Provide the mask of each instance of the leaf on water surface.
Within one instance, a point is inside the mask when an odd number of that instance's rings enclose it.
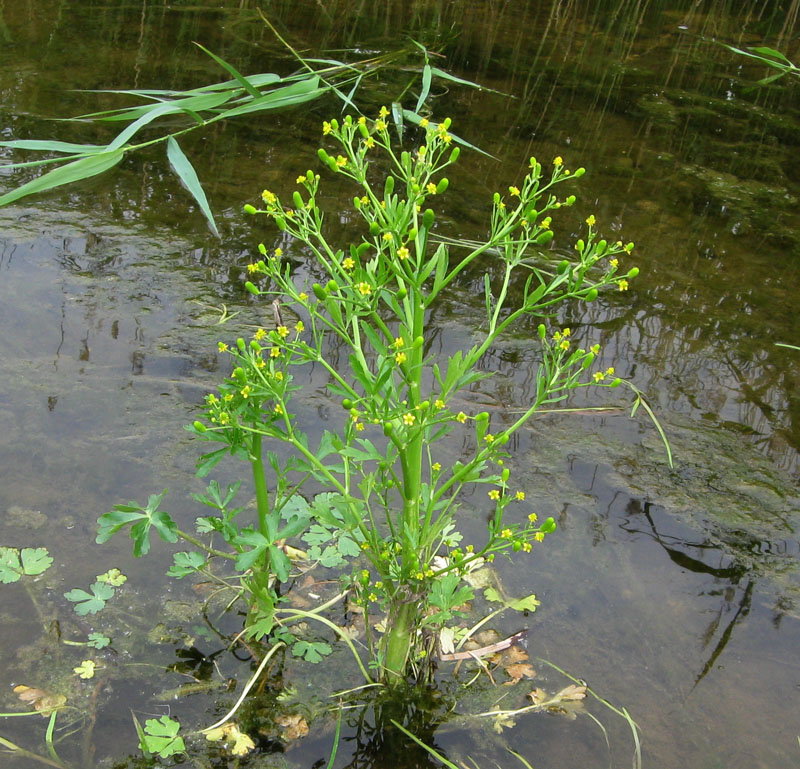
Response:
[[[44,572],[52,565],[53,561],[46,548],[23,548],[21,551],[15,548],[5,547],[0,547],[0,583],[8,584],[18,581],[22,575],[35,576]]]
[[[518,683],[523,678],[533,678],[537,675],[535,669],[529,663],[515,663],[505,666],[505,672],[510,676],[510,680],[504,684],[507,685],[513,685]]]
[[[111,639],[101,633],[93,632],[88,635],[88,645],[96,649],[103,649],[110,645]]]
[[[571,684],[563,689],[555,695],[555,697],[565,701],[570,700],[581,700],[585,698],[587,689],[586,686]]]
[[[106,603],[115,593],[114,588],[107,584],[100,582],[95,582],[90,588],[91,594],[81,589],[76,588],[64,594],[65,599],[76,604],[73,608],[76,614],[83,616],[87,614],[96,614],[104,608]]]
[[[94,677],[96,664],[93,660],[85,660],[72,670],[79,676],[79,678],[88,680]]]
[[[185,752],[185,744],[182,738],[178,736],[180,724],[167,716],[162,716],[158,719],[148,719],[143,729],[134,717],[140,740],[140,747],[146,756],[155,752],[162,758],[167,758],[178,753]]]
[[[48,716],[55,710],[63,706],[67,700],[66,696],[35,687],[29,687],[25,685],[17,685],[13,689],[19,700],[27,705],[32,705],[34,709],[39,712],[44,716]]]
[[[117,568],[113,568],[102,574],[97,576],[96,581],[106,583],[114,587],[118,587],[125,583],[128,578]]]
[[[229,723],[205,733],[205,736],[208,741],[216,742],[222,740],[229,741],[233,743],[230,749],[232,754],[236,756],[244,756],[255,748],[255,744],[251,738],[245,733],[241,732],[237,724],[233,723]]]
[[[309,642],[300,640],[292,645],[292,656],[304,658],[307,662],[316,663],[322,661],[323,657],[330,655],[332,653],[332,649],[329,644],[322,642]]]
[[[276,722],[279,726],[283,727],[282,736],[285,740],[290,741],[306,736],[309,732],[309,728],[306,720],[299,714],[286,714],[276,718]]]
[[[497,734],[502,734],[504,728],[513,728],[516,724],[515,720],[509,716],[504,714],[496,716],[493,723],[493,729]]]

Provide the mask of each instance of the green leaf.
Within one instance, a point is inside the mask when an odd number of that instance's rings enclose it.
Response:
[[[749,50],[762,55],[772,57],[780,60],[788,64],[791,64],[790,60],[782,53],[772,48],[765,46],[761,46],[757,47],[751,47]]]
[[[139,510],[142,508],[129,508],[128,506],[116,505],[112,511],[104,514],[98,518],[98,533],[96,539],[96,543],[101,544],[105,542],[118,531],[122,528],[131,523],[145,517],[143,513],[139,512],[134,512],[131,510]]]
[[[314,76],[294,84],[273,90],[238,107],[231,108],[220,114],[220,118],[225,119],[236,116],[269,109],[276,109],[300,104],[315,98],[327,92],[328,88],[319,88],[319,77]]]
[[[177,735],[180,729],[180,724],[164,714],[158,719],[148,719],[145,723],[144,730],[137,729],[140,739],[140,748],[146,755],[154,753],[165,759],[186,751],[184,740]]]
[[[9,584],[18,581],[22,574],[22,570],[19,557],[19,552],[16,548],[4,547],[0,547],[0,583]]]
[[[76,604],[73,608],[76,613],[81,616],[89,614],[96,614],[104,608],[106,603],[115,593],[114,588],[105,583],[99,582],[95,582],[90,588],[91,594],[81,589],[74,589],[64,594],[65,599]]]
[[[263,556],[270,544],[269,540],[260,533],[250,528],[242,530],[239,536],[235,539],[235,544],[243,546],[250,546],[252,549],[240,554],[236,560],[236,568],[240,571],[244,571],[252,567],[255,562]]]
[[[189,192],[194,197],[208,221],[212,231],[217,237],[221,237],[218,230],[212,213],[209,206],[207,198],[194,168],[179,146],[174,137],[170,136],[167,143],[167,155],[171,166]]]
[[[119,587],[127,581],[127,577],[117,568],[113,568],[102,574],[97,576],[97,581],[107,583],[114,587]]]
[[[201,569],[206,563],[206,556],[202,553],[195,551],[189,552],[178,552],[173,555],[173,564],[167,572],[167,576],[178,578],[182,578]]]
[[[196,45],[231,75],[251,96],[256,97],[261,95],[259,91],[251,84],[249,80],[240,73],[230,64],[204,47],[199,43],[195,42]]]
[[[1,196],[0,197],[0,206],[6,205],[29,195],[45,191],[98,175],[118,164],[124,156],[124,149],[114,149],[82,158],[54,169]]]
[[[431,81],[432,77],[432,67],[428,64],[424,65],[422,75],[422,86],[414,112],[419,113],[426,101],[430,92]]]
[[[508,606],[514,610],[522,612],[527,611],[533,613],[540,604],[533,593],[527,596],[522,598],[509,601]]]
[[[455,135],[449,132],[448,132],[455,142],[461,145],[474,150],[490,158],[497,160],[497,158]],[[423,117],[416,112],[409,110],[404,110],[403,113],[405,118],[410,122],[416,125],[420,124]]]
[[[99,650],[104,648],[110,645],[111,639],[101,633],[93,632],[88,635],[88,645]]]
[[[93,154],[104,151],[107,147],[104,145],[80,144],[68,143],[59,141],[41,140],[14,140],[10,141],[1,141],[0,146],[10,147],[8,148],[35,151],[44,151],[71,154],[75,153],[83,155]]]
[[[301,657],[311,663],[317,663],[322,661],[323,657],[330,655],[332,653],[332,649],[329,644],[322,642],[309,642],[301,640],[292,645],[292,654],[296,657]]]
[[[222,448],[203,455],[196,461],[196,477],[201,478],[206,477],[211,470],[225,457],[228,452],[228,448]]]
[[[49,554],[46,548],[22,548],[21,553],[22,569],[24,574],[30,576],[39,575],[48,569],[53,563],[53,558]]]

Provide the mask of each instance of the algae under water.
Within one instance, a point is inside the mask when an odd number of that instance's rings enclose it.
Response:
[[[643,272],[632,290],[554,319],[603,349],[603,360],[650,395],[674,447],[676,470],[669,472],[651,425],[623,414],[542,416],[512,447],[532,510],[558,519],[560,531],[532,558],[498,566],[510,594],[537,593],[543,606],[528,619],[528,653],[551,660],[633,714],[642,729],[645,767],[782,767],[798,760],[797,725],[790,717],[800,686],[798,580],[800,357],[773,342],[799,343],[796,303],[800,250],[797,85],[787,81],[751,89],[766,72],[712,42],[773,46],[800,61],[792,15],[778,2],[488,2],[348,4],[325,0],[269,4],[270,19],[304,53],[394,49],[407,33],[443,54],[446,68],[517,98],[452,89],[435,93],[434,113],[453,116],[455,130],[500,160],[465,154],[453,178],[441,230],[467,237],[479,232],[492,193],[518,181],[522,158],[559,156],[589,169],[578,190],[579,204],[557,225],[557,248],[590,212],[609,235],[637,242],[632,260]],[[195,449],[180,430],[221,375],[215,342],[246,330],[260,311],[242,290],[246,265],[259,241],[282,247],[302,273],[305,255],[238,213],[265,187],[281,189],[314,161],[320,126],[340,106],[332,100],[256,122],[237,121],[187,143],[224,236],[216,242],[160,155],[141,156],[109,174],[0,212],[0,436],[4,481],[0,495],[0,545],[48,547],[57,561],[28,594],[19,584],[2,586],[3,712],[15,708],[10,683],[65,687],[90,720],[58,747],[64,760],[110,765],[137,751],[127,705],[149,718],[169,712],[186,724],[208,725],[229,706],[250,669],[204,624],[186,584],[162,582],[171,554],[161,546],[146,563],[133,562],[124,542],[93,546],[95,518],[113,504],[170,487],[169,512],[189,521]],[[96,128],[46,120],[93,110],[99,97],[67,89],[195,86],[218,78],[211,62],[191,44],[196,39],[246,72],[289,72],[295,67],[258,19],[253,3],[26,2],[7,0],[0,8],[1,137],[93,141]],[[530,714],[499,736],[441,714],[442,704],[427,702],[435,726],[416,721],[420,735],[453,760],[504,761],[506,744],[541,767],[609,765],[602,735],[592,723]],[[77,639],[84,630],[61,595],[115,565],[130,577],[119,609],[96,620],[115,637],[101,686],[71,676],[84,651],[54,644],[41,622],[58,618],[64,635]],[[464,407],[490,409],[497,423],[526,401],[538,357],[532,328],[487,354],[485,366],[500,375],[475,387]],[[263,729],[252,766],[307,765],[328,761],[333,725],[320,717],[307,737],[285,741],[274,717],[297,710],[262,695],[252,700],[252,721]],[[336,766],[412,767],[434,763],[406,741],[374,729],[374,714],[344,723]],[[458,293],[439,308],[431,355],[455,350],[471,338],[471,303],[482,288],[466,275]],[[293,691],[308,709],[317,706],[308,690],[337,688],[329,670],[276,669],[265,692]],[[5,718],[0,735],[41,753],[44,721]],[[301,406],[309,425],[335,418],[335,410],[315,379]],[[372,87],[373,111],[411,79],[406,72],[384,72]],[[628,766],[630,743],[626,725],[609,724],[614,766]],[[184,682],[208,684],[167,703],[156,696]],[[347,210],[350,191],[327,180],[330,204]],[[229,326],[215,327],[220,302],[240,313]],[[3,756],[14,769],[40,765],[25,757]],[[496,625],[501,635],[520,629],[513,616]],[[467,500],[480,531],[482,499]],[[193,745],[209,766],[224,759]],[[20,182],[17,175],[2,175],[2,191]],[[22,159],[2,148],[3,162]]]

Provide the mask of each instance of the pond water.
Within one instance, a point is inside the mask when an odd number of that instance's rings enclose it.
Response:
[[[520,180],[530,154],[586,167],[577,205],[557,221],[556,248],[567,250],[590,212],[603,233],[637,243],[631,260],[642,272],[629,292],[565,310],[558,319],[647,394],[670,439],[676,465],[669,469],[657,432],[641,412],[541,416],[513,445],[514,465],[534,509],[559,520],[559,529],[534,556],[497,565],[510,594],[537,593],[543,604],[533,617],[504,619],[500,633],[529,626],[528,651],[585,680],[604,698],[629,710],[641,728],[644,767],[748,768],[793,766],[800,758],[800,657],[800,546],[800,354],[774,343],[800,344],[800,103],[797,78],[754,87],[768,72],[717,44],[771,45],[799,62],[797,2],[706,0],[586,0],[345,3],[333,0],[203,2],[0,0],[0,133],[3,139],[109,140],[110,133],[88,124],[49,121],[123,103],[76,89],[187,88],[222,79],[216,65],[192,44],[197,40],[245,73],[293,71],[295,63],[257,15],[260,4],[286,39],[307,56],[367,55],[407,47],[409,36],[442,54],[441,67],[506,95],[435,83],[432,107],[454,119],[453,130],[495,157],[463,152],[440,228],[451,236],[480,235],[492,193]],[[129,157],[113,172],[0,210],[0,545],[48,547],[56,564],[37,581],[0,586],[0,711],[17,710],[12,683],[67,690],[80,711],[58,751],[72,766],[122,766],[137,748],[128,708],[141,718],[170,712],[188,725],[210,723],[231,695],[205,692],[175,701],[155,695],[186,680],[163,670],[245,679],[251,668],[229,655],[192,612],[190,585],[162,583],[170,549],[157,543],[146,561],[133,561],[126,540],[94,545],[95,518],[113,505],[170,487],[167,509],[183,522],[191,521],[195,447],[181,429],[225,370],[215,346],[256,322],[259,310],[241,288],[256,243],[282,246],[299,264],[304,256],[272,230],[239,213],[264,187],[288,190],[299,170],[315,166],[321,123],[340,109],[332,98],[281,113],[219,124],[184,143],[208,194],[222,237],[215,239],[158,148]],[[452,760],[509,766],[506,744],[537,768],[629,766],[634,746],[626,723],[598,705],[590,707],[607,728],[611,751],[596,723],[531,713],[501,735],[451,716],[424,737]],[[538,352],[531,326],[490,353],[485,367],[501,372],[469,393],[467,406],[489,405],[496,425],[528,399]],[[411,745],[346,720],[334,767],[435,766]],[[61,595],[114,565],[129,576],[127,599],[92,624],[77,620]],[[329,722],[287,746],[269,735],[243,766],[325,766],[333,739]],[[42,632],[55,618],[62,630],[116,628],[115,651],[96,655],[112,674],[78,685],[70,672],[87,654]],[[432,354],[456,349],[472,336],[476,274],[437,310]],[[382,70],[363,88],[364,109],[372,112],[404,91],[421,59],[410,52],[397,68]],[[0,718],[0,736],[46,757],[43,719]],[[330,418],[327,399],[315,381],[299,412],[313,422]],[[345,207],[353,192],[326,179],[328,210]],[[0,172],[3,193],[37,171]],[[28,769],[42,762],[18,753],[2,757],[4,765]],[[282,682],[274,675],[271,685],[326,686],[303,677]],[[195,766],[235,766],[213,756],[191,759]],[[537,663],[544,686],[557,686],[558,674]],[[215,306],[241,313],[221,328]],[[0,161],[17,162],[22,155],[0,148]],[[474,499],[474,527],[481,527],[480,500]],[[575,398],[573,406],[597,405],[595,398]]]

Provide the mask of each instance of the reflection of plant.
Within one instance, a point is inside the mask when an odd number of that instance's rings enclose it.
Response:
[[[800,68],[793,64],[785,55],[774,49],[766,46],[748,47],[746,50],[722,43],[724,47],[735,53],[752,59],[778,71],[773,74],[757,81],[757,85],[763,86],[787,75],[800,76]]]

